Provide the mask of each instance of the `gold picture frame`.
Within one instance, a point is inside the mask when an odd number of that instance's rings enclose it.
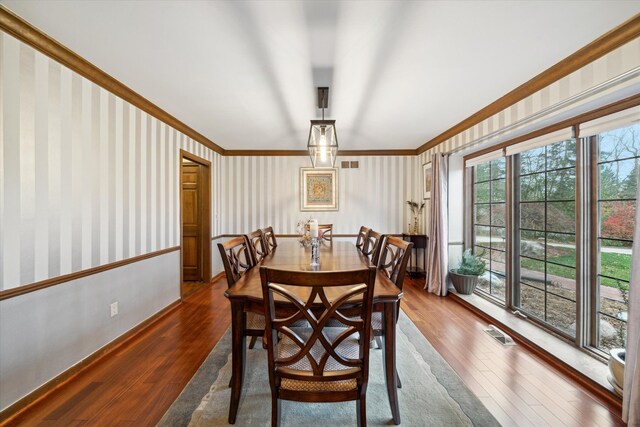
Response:
[[[430,199],[431,193],[431,184],[432,186],[431,179],[432,179],[431,175],[432,163],[428,161],[428,163],[423,164],[423,199]]]
[[[316,168],[302,167],[300,170],[300,211],[310,212],[313,211],[338,211],[338,202],[339,198],[338,191],[338,170],[335,168]]]

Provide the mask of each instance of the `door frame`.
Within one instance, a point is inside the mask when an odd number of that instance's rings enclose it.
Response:
[[[185,159],[198,164],[204,168],[203,171],[202,201],[203,205],[202,213],[201,246],[203,260],[202,271],[203,282],[208,283],[211,281],[211,162],[186,151],[180,148],[179,165],[180,221],[180,294],[182,299],[183,293],[182,285],[183,281],[183,183],[183,160]]]

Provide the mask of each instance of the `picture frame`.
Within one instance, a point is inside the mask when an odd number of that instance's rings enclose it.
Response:
[[[430,199],[431,193],[431,184],[432,186],[431,178],[432,162],[428,162],[423,164],[423,177],[422,181],[423,185],[423,199]]]
[[[323,211],[339,211],[338,203],[339,199],[338,170],[335,168],[320,168],[300,167],[300,211],[306,212]]]

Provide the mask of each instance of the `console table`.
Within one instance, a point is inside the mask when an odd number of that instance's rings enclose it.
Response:
[[[428,237],[423,234],[407,234],[403,233],[402,236],[403,240],[413,242],[413,250],[417,252],[415,253],[416,259],[416,264],[415,268],[412,264],[412,257],[409,258],[409,266],[407,269],[407,273],[412,277],[426,274],[425,269],[418,267],[418,249],[422,249],[423,253],[423,266],[426,267],[426,251],[428,244]]]

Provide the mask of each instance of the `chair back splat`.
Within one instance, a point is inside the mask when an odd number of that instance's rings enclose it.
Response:
[[[266,249],[269,254],[277,247],[277,242],[274,231],[272,226],[265,227],[267,228],[262,229],[263,237],[266,244]]]
[[[247,235],[246,236],[252,256],[253,256],[254,264],[258,264],[269,254],[262,230],[258,229]]]
[[[264,267],[260,269],[265,308],[269,376],[272,393],[272,426],[278,426],[280,419],[280,400],[292,400],[302,402],[334,402],[354,400],[357,404],[358,425],[366,425],[366,391],[368,380],[369,354],[369,344],[371,333],[371,315],[376,272],[375,266],[358,270],[319,272],[305,272],[281,270]],[[305,319],[310,325],[306,328],[296,328],[294,322]],[[340,321],[342,327],[328,327],[329,319]]]
[[[223,243],[218,243],[218,248],[220,252],[227,280],[228,286],[235,284],[244,273],[255,265],[254,259],[250,249],[246,236],[240,236]]]
[[[362,250],[363,254],[370,256],[371,264],[377,266],[379,257],[380,249],[384,235],[371,229],[370,228]]]
[[[364,226],[361,226],[358,235],[356,242],[356,246],[359,251],[363,251],[365,245],[368,238],[369,230],[370,229]]]

